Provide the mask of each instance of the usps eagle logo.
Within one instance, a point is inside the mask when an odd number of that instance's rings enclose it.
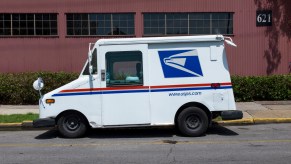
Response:
[[[162,51],[158,51],[159,56],[165,79],[166,78],[189,77],[202,77],[203,75],[199,59],[197,50],[195,49],[193,50],[178,50]]]

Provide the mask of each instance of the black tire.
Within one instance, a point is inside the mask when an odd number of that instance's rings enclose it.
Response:
[[[58,129],[60,133],[63,137],[72,138],[78,138],[83,136],[86,132],[88,127],[85,119],[83,116],[77,113],[73,112],[69,113],[67,113],[61,116],[58,121],[57,123],[58,125]]]
[[[178,115],[177,122],[178,126],[177,126],[179,130],[183,135],[188,136],[195,137],[200,136],[204,134],[208,128],[208,123],[209,125],[207,114],[201,109],[197,107],[189,107],[185,109]]]

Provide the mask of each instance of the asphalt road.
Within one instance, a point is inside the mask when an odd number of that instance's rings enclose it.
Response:
[[[267,124],[263,125],[241,126],[229,126],[223,127],[219,126],[209,129],[206,135],[201,137],[193,138],[179,136],[172,128],[136,129],[128,129],[94,130],[90,131],[87,137],[78,139],[68,139],[60,138],[55,130],[45,131],[0,131],[0,163],[55,163],[65,163],[69,164],[74,163],[168,163],[265,163],[290,163],[291,159],[291,124]]]

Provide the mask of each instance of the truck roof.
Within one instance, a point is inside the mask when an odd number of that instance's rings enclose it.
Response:
[[[113,45],[132,44],[139,44],[158,43],[166,43],[185,42],[199,42],[216,41],[220,41],[224,40],[224,37],[221,35],[202,35],[198,36],[183,36],[165,37],[153,37],[135,38],[126,38],[108,39],[100,39],[95,43],[98,45]]]

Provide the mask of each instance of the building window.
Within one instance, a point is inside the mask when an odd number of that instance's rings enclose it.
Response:
[[[67,16],[67,35],[73,36],[76,35],[88,35],[92,36],[99,35],[134,35],[134,14],[66,14]]]
[[[0,35],[5,36],[30,36],[49,35],[57,35],[57,14],[26,14],[20,13],[22,14],[0,14]]]
[[[11,14],[0,14],[0,35],[11,35]]]
[[[166,33],[167,35],[176,34],[188,34],[188,14],[167,14],[165,20],[166,18]]]
[[[144,14],[144,34],[153,34],[164,35],[165,33],[165,22],[166,24],[165,14]]]
[[[233,34],[233,13],[144,13],[144,35],[175,35],[179,34],[184,35],[217,34]]]

